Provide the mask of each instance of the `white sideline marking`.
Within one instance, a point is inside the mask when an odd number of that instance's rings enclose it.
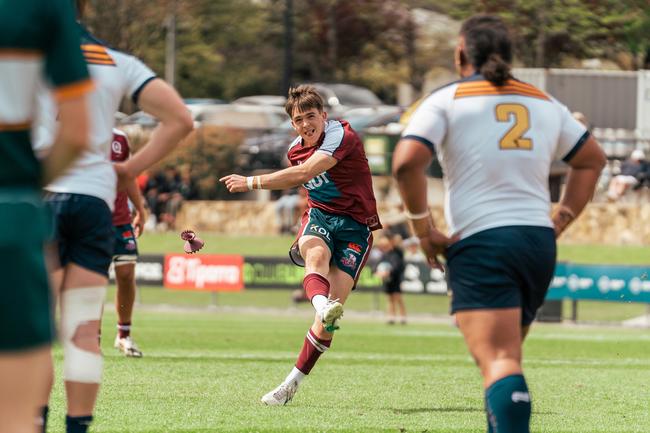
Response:
[[[470,355],[410,355],[404,354],[370,353],[340,352],[329,351],[326,355],[328,359],[363,361],[376,361],[429,362],[433,363],[442,361],[459,362],[470,364],[475,364]],[[281,361],[285,360],[294,361],[297,353],[291,352],[254,352],[249,353],[227,352],[198,352],[194,351],[170,353],[166,351],[153,351],[149,350],[146,357],[207,359],[218,360],[274,360]],[[524,358],[524,366],[537,365],[561,365],[594,366],[614,365],[629,366],[645,366],[650,367],[650,361],[643,358],[608,358],[595,360],[586,358],[564,359]]]
[[[650,334],[644,333],[638,333],[626,335],[616,334],[585,334],[563,333],[536,333],[533,327],[533,329],[525,341],[538,340],[586,341],[607,342],[630,341],[636,342],[645,341],[650,341]],[[394,330],[388,330],[382,329],[377,332],[370,332],[354,330],[346,328],[345,333],[349,335],[361,336],[366,335],[381,335],[385,338],[390,336],[405,337],[425,337],[448,338],[459,338],[461,335],[459,330],[410,330],[406,329]]]

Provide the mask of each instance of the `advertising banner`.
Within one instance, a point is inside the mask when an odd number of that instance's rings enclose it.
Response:
[[[284,258],[274,257],[256,257],[248,256],[244,258],[244,283],[247,288],[262,289],[293,288],[298,288],[302,287],[302,281],[304,277],[304,268],[294,265],[288,257]],[[373,275],[371,270],[368,266],[363,269],[358,282],[358,290],[378,290],[381,286],[381,280]]]
[[[546,299],[573,299],[578,300],[583,299],[628,302],[635,302],[650,303],[650,282],[648,278],[649,266],[622,266],[600,265],[587,265],[567,263],[559,263],[551,286]]]
[[[137,264],[135,268],[136,284],[144,286],[163,286],[163,278],[164,256],[160,255],[139,255]],[[114,267],[112,264],[109,270],[109,276],[111,283],[115,283],[115,276]]]
[[[238,255],[200,255],[170,254],[165,256],[164,277],[164,287],[172,289],[208,291],[240,291],[244,288],[243,271],[243,257]]]

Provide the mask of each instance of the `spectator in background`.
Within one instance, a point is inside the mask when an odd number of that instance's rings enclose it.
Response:
[[[297,211],[299,206],[300,198],[295,188],[293,189],[286,189],[282,191],[282,194],[275,203],[275,207],[277,219],[281,234],[292,234],[297,221]]]
[[[628,159],[622,164],[620,173],[612,178],[609,184],[608,193],[608,199],[612,201],[620,199],[627,191],[631,187],[638,186],[640,178],[644,176],[645,162],[645,155],[643,151],[639,149],[635,149]]]
[[[165,168],[163,172],[160,172],[149,178],[145,191],[145,197],[151,214],[155,216],[156,224],[162,224],[164,228],[168,228],[170,224],[168,201],[169,203],[175,193],[179,191],[181,180],[177,170],[173,165]],[[173,200],[169,205],[173,210],[176,208]]]
[[[165,223],[168,229],[174,229],[177,214],[182,204],[186,200],[192,200],[198,198],[198,192],[194,182],[190,175],[189,167],[183,167],[180,175],[176,174],[172,179],[171,186],[165,206],[165,211],[161,216],[162,221]]]
[[[396,241],[401,240],[399,236],[387,237],[381,237],[377,243],[377,247],[382,254],[376,269],[375,274],[382,279],[384,290],[388,298],[388,319],[387,323],[391,325],[395,323],[397,310],[399,310],[400,323],[406,324],[406,309],[402,298],[400,285],[403,279],[405,266],[404,259],[404,254],[401,249],[397,247]]]

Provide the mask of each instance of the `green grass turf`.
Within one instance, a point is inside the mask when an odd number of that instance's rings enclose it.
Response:
[[[207,232],[198,234],[206,243],[202,253],[221,254],[235,254],[263,256],[285,256],[290,245],[294,238],[290,236],[235,236],[219,235]],[[643,265],[650,265],[650,248],[639,246],[581,245],[567,245],[560,243],[558,251],[558,259],[579,263],[600,264]],[[172,232],[146,232],[138,241],[141,253],[148,253],[152,254],[174,252],[182,252],[183,241],[181,241],[178,233]]]
[[[262,407],[259,397],[279,383],[292,367],[310,321],[307,311],[280,315],[249,315],[240,313],[160,312],[136,310],[134,333],[146,356],[142,359],[123,359],[111,346],[115,331],[115,315],[107,309],[103,325],[103,349],[106,356],[104,379],[92,431],[97,433],[120,432],[361,432],[485,432],[481,379],[456,329],[448,325],[418,324],[391,327],[369,319],[346,316],[332,346],[303,384],[293,402],[285,407]],[[533,399],[532,431],[548,433],[650,433],[650,336],[646,330],[535,325],[525,345],[525,368]],[[60,380],[61,350],[56,347],[57,380],[51,404],[50,433],[63,432],[63,387]]]

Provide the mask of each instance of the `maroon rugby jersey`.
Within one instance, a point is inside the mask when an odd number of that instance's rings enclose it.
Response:
[[[121,131],[113,129],[113,139],[111,145],[111,162],[122,162],[127,160],[130,155],[129,145],[127,136]],[[116,197],[113,215],[113,225],[115,226],[129,224],[131,223],[131,213],[128,204],[128,197],[126,191],[118,191]]]
[[[309,208],[317,208],[329,213],[349,216],[358,222],[367,225],[372,231],[382,227],[377,213],[376,202],[372,186],[372,178],[362,142],[347,122],[330,120],[326,122],[325,130],[317,145],[310,147],[303,147],[302,137],[297,137],[291,145],[288,151],[288,159],[293,167],[305,161],[316,151],[324,153],[337,159],[338,163],[325,172],[318,175],[303,185],[307,191]]]

